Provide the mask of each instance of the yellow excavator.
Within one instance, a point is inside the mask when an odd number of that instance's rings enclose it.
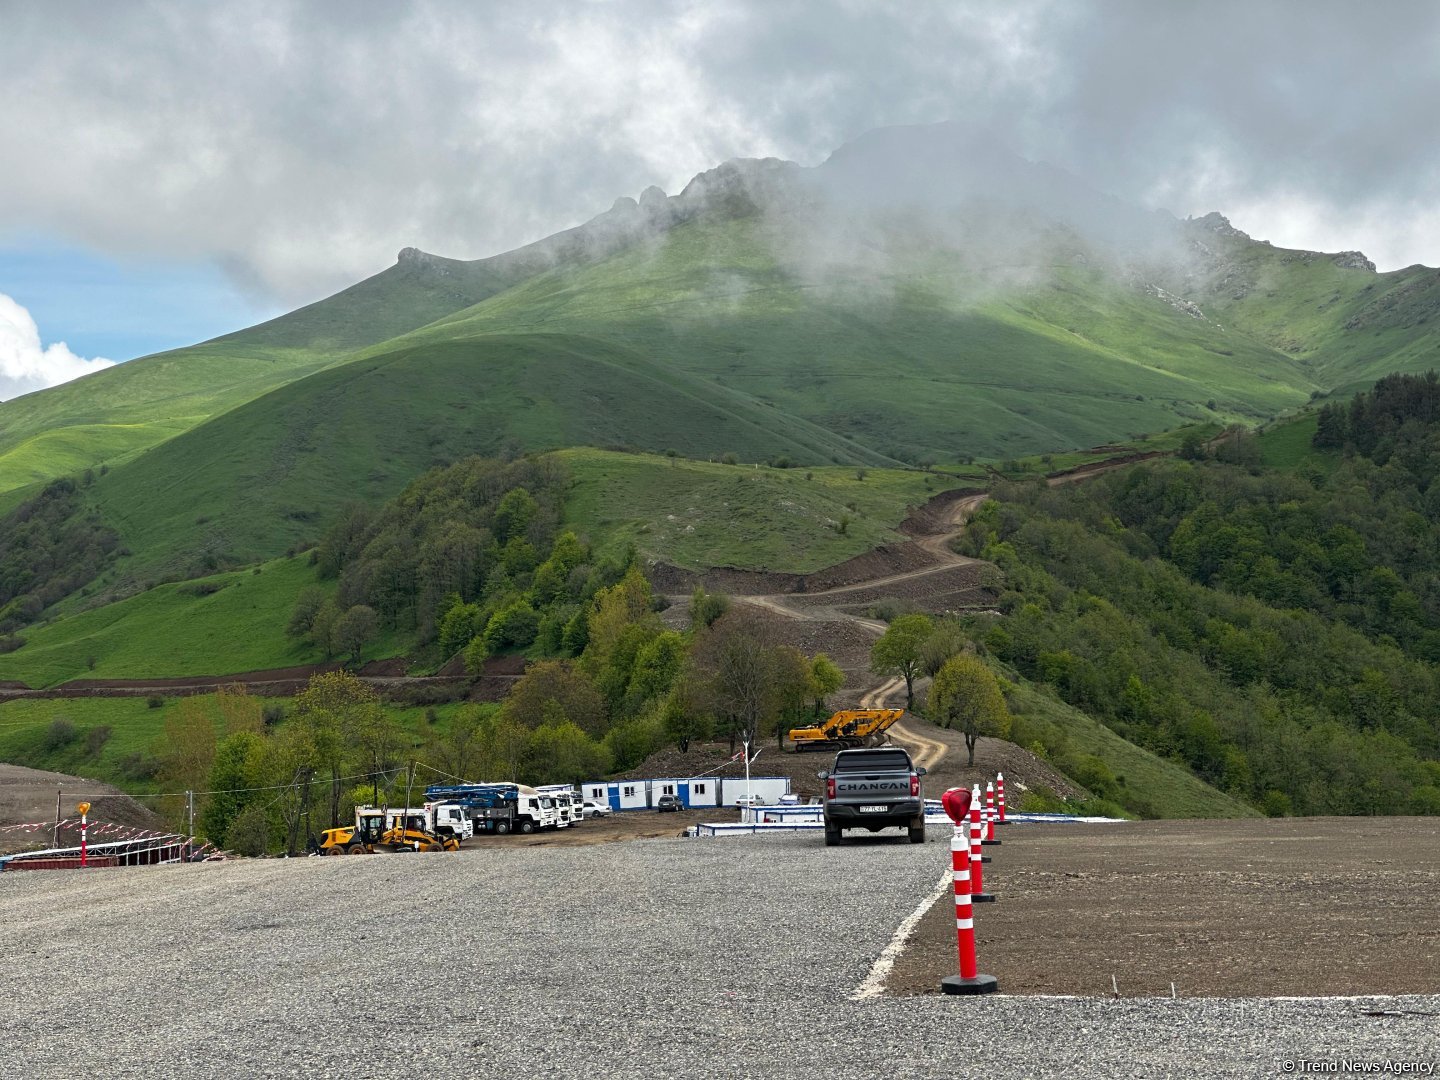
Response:
[[[374,853],[378,850],[430,852],[459,850],[459,841],[452,835],[439,835],[427,829],[423,813],[417,811],[406,819],[403,813],[370,807],[356,808],[356,825],[324,830],[317,847],[322,855],[361,854]]]
[[[869,710],[841,710],[815,726],[791,729],[788,736],[796,752],[816,750],[837,750],[875,744],[881,740],[887,730],[903,716],[904,711],[897,709],[873,709]]]

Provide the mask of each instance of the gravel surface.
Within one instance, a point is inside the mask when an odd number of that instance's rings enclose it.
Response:
[[[848,999],[900,922],[935,885],[948,860],[940,829],[924,847],[884,839],[828,850],[813,836],[777,836],[754,840],[657,840],[590,848],[479,850],[456,854],[229,863],[116,871],[0,874],[0,989],[7,1001],[0,1071],[12,1076],[452,1076],[957,1077],[1279,1075],[1284,1058],[1440,1058],[1440,998],[1328,1001],[880,998],[860,1003]]]

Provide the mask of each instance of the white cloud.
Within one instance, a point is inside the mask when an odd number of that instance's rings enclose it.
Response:
[[[7,295],[0,293],[0,401],[66,382],[113,365],[113,361],[101,358],[87,359],[75,355],[64,342],[53,343],[47,347],[42,345],[37,324],[27,309]]]

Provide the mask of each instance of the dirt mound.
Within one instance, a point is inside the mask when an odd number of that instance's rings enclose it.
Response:
[[[912,511],[897,529],[906,535],[920,537],[940,534],[951,530],[955,505],[964,499],[987,494],[989,489],[972,487],[952,489],[934,496],[922,506]]]
[[[83,778],[0,763],[0,854],[52,847],[52,824],[56,816],[57,790],[60,794],[60,812],[62,820],[77,819],[76,804],[82,800],[92,803],[89,819],[92,824],[112,824],[161,831],[166,828],[164,820],[138,801],[109,785]],[[59,830],[59,845],[78,843],[79,831],[77,825]],[[26,824],[39,826],[27,829],[10,827]],[[92,839],[103,839],[104,833],[92,833]]]

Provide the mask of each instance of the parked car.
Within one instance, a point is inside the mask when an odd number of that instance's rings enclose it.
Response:
[[[677,796],[671,795],[661,795],[657,800],[655,809],[659,812],[670,812],[682,810],[682,805]]]
[[[582,818],[589,818],[595,816],[607,816],[612,812],[612,808],[608,805],[590,800],[585,800],[582,805],[581,809],[582,813]]]

